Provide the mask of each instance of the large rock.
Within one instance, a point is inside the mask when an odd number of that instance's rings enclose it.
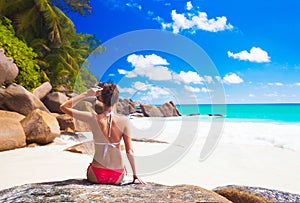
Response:
[[[28,114],[26,118],[21,121],[26,137],[26,139],[27,143],[31,143],[46,144],[51,142],[57,137],[60,135],[60,128],[58,123],[55,117],[48,113],[47,112],[37,109]]]
[[[211,202],[228,203],[231,202],[218,194],[200,187],[189,185],[182,185],[168,186],[152,183],[148,183],[147,185],[135,184],[128,184],[121,186],[98,184],[92,184],[85,180],[80,180],[73,179],[64,181],[29,184],[23,185],[0,191],[0,202],[80,202],[141,202],[146,203],[153,202],[157,203],[176,202]]]
[[[142,112],[143,113],[145,117],[163,117],[163,115],[159,108],[155,106],[145,105],[147,104],[141,104],[141,108]]]
[[[128,115],[136,112],[136,110],[134,106],[134,104],[131,100],[127,99],[119,99],[119,101],[117,105],[117,112],[124,115]]]
[[[14,119],[9,117],[5,117],[1,116],[0,119],[0,151],[2,151],[14,149],[18,148],[23,147],[26,145],[26,138],[22,126],[18,120],[19,119]]]
[[[218,187],[212,190],[219,194],[225,197],[233,202],[242,203],[246,202],[249,203],[280,202],[300,202],[300,195],[287,192],[259,187],[242,186],[234,185],[227,185],[229,186]]]
[[[161,107],[160,105],[159,109],[162,113],[164,117],[180,116],[180,114],[177,108],[173,102],[171,101],[172,102],[164,103]]]
[[[64,102],[68,100],[68,98],[64,93],[58,92],[53,92],[49,94],[48,94],[45,99],[44,102],[45,105],[51,112],[56,113],[63,113],[60,109],[60,105],[64,103]]]
[[[171,101],[166,103],[158,107],[157,106],[153,106],[142,104],[140,106],[143,114],[147,117],[168,117],[177,116],[181,116],[181,115],[178,110],[175,104]]]
[[[16,112],[15,112],[0,110],[0,118],[8,118],[13,119],[19,121],[20,121],[25,118],[25,116]]]
[[[44,82],[43,84],[36,88],[33,92],[34,95],[41,100],[46,97],[47,94],[50,93],[51,89],[52,91],[52,85],[48,82]]]
[[[39,109],[44,111],[49,112],[48,110],[42,102],[36,97],[31,93],[21,86],[16,84],[12,84],[5,88],[1,88],[0,91],[0,109],[17,112],[26,116],[28,114],[33,110],[35,109]]]
[[[4,49],[1,48],[0,51],[0,84],[4,82],[8,84],[12,82],[17,76],[19,72],[18,68],[11,57],[6,57]]]
[[[60,128],[61,131],[68,132],[89,132],[91,131],[88,123],[81,121],[77,119],[74,119],[73,117],[66,114],[59,114],[61,115],[57,115],[56,118],[59,124]]]

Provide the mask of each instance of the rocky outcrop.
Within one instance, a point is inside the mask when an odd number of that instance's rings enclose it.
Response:
[[[134,101],[127,99],[119,99],[119,101],[117,105],[117,112],[121,114],[126,115],[132,114],[139,111],[137,109],[136,110],[133,102]]]
[[[81,121],[77,119],[74,119],[73,117],[66,114],[60,114],[55,116],[59,124],[60,128],[61,131],[68,132],[89,132],[91,131],[88,123]]]
[[[15,63],[14,64],[13,58],[9,57],[6,57],[4,49],[1,48],[0,51],[0,84],[5,83],[7,84],[12,83],[13,80],[18,76],[19,70]]]
[[[61,131],[68,132],[75,132],[75,125],[73,117],[66,114],[60,114],[52,113],[56,118],[59,124],[60,128]]]
[[[175,104],[171,101],[167,103],[164,103],[163,105],[156,107],[158,106],[153,106],[142,104],[141,105],[141,110],[144,115],[144,116],[149,117],[168,117],[177,116],[181,116],[181,115],[178,110]]]
[[[63,113],[60,109],[60,105],[63,103],[68,100],[68,98],[64,93],[58,92],[53,92],[49,94],[48,93],[44,101],[45,106],[52,112],[55,113]]]
[[[92,155],[93,154],[95,149],[94,146],[94,142],[92,141],[85,141],[87,142],[83,142],[69,147],[64,150],[67,151],[76,153]]]
[[[33,92],[34,95],[41,100],[46,97],[47,94],[50,93],[51,89],[52,91],[52,85],[48,82],[44,82],[41,86],[37,87]]]
[[[180,116],[180,114],[177,108],[173,102],[171,101],[172,102],[164,103],[162,106],[158,107],[159,109],[162,113],[164,117]]]
[[[246,202],[249,203],[255,203],[274,202],[300,202],[300,195],[298,194],[294,194],[286,192],[275,190],[258,187],[240,186],[232,185],[228,185],[230,186],[219,187],[213,190],[214,191],[219,194],[225,197],[233,202],[242,203]]]
[[[44,111],[49,112],[48,110],[42,102],[30,92],[28,91],[23,87],[19,85],[15,84],[11,84],[6,88],[0,88],[0,109],[17,112],[26,116],[28,114],[33,110],[35,109],[39,109]]]
[[[97,184],[92,184],[85,180],[80,180],[73,179],[64,181],[28,184],[0,191],[0,202],[47,202],[141,202],[145,203],[150,202],[160,203],[173,202],[212,202],[229,203],[230,201],[214,192],[196,186],[188,185],[183,185],[167,186],[154,183],[148,183],[147,185],[135,184],[124,184],[120,186]]]
[[[2,115],[0,118],[0,151],[2,151],[14,149],[26,146],[26,138],[22,126],[18,120],[19,119],[15,119],[8,117],[4,117],[2,113]]]
[[[13,119],[19,121],[20,121],[25,118],[25,116],[16,112],[15,112],[0,110],[0,118],[10,119],[8,118]]]
[[[47,112],[37,109],[28,114],[26,118],[21,121],[26,137],[26,139],[27,143],[31,143],[46,144],[51,142],[57,137],[60,135],[60,128],[58,123],[55,117],[48,113]]]
[[[162,117],[164,116],[158,107],[154,106],[150,106],[150,105],[143,104],[142,106],[141,104],[141,109],[143,114],[144,114],[145,117]]]

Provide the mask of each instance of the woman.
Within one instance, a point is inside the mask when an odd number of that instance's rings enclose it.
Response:
[[[114,184],[120,184],[124,177],[126,171],[124,165],[121,154],[120,145],[122,137],[124,142],[127,156],[131,166],[133,174],[133,184],[137,179],[140,183],[145,184],[137,175],[136,172],[133,149],[130,136],[129,122],[125,116],[118,116],[112,112],[118,101],[118,97],[119,93],[116,84],[101,84],[102,88],[92,88],[85,92],[63,103],[60,108],[65,113],[72,116],[77,119],[87,122],[90,126],[93,134],[93,138],[95,146],[95,152],[92,163],[90,165],[87,170],[87,179],[91,182],[95,183]],[[104,112],[100,114],[92,113],[85,111],[79,111],[72,108],[77,104],[84,99],[91,96],[95,96],[104,106]]]

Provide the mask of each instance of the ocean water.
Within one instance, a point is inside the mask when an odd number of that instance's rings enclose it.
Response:
[[[224,106],[219,105],[201,104],[196,105],[178,105],[178,108],[182,115],[200,114],[204,119],[209,117],[208,114],[220,114],[224,115],[227,121],[233,121],[270,122],[298,123],[300,123],[300,104],[227,104]]]

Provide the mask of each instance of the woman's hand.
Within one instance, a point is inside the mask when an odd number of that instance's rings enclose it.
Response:
[[[101,92],[102,88],[90,88],[87,92],[87,96],[98,96]]]
[[[137,175],[133,175],[133,179],[132,183],[135,183],[135,179],[136,180],[140,181],[138,182],[142,184],[147,184],[147,183],[140,179]]]

